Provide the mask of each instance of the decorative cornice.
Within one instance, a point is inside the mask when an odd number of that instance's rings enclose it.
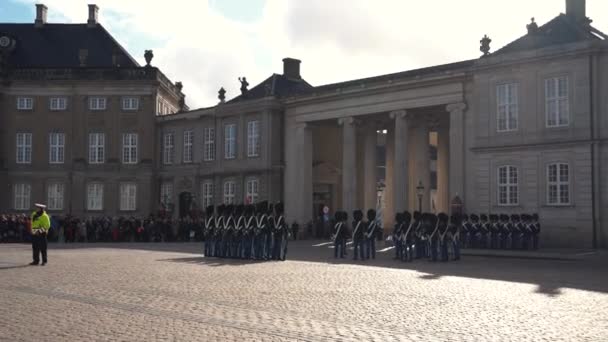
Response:
[[[356,126],[361,124],[361,121],[356,119],[353,117],[344,117],[342,118],[338,118],[338,123],[340,126],[347,125],[352,125]]]
[[[448,104],[446,107],[446,111],[451,112],[449,113],[456,112],[463,112],[467,107],[465,103],[461,102],[460,103],[456,103]]]
[[[407,111],[405,110],[397,110],[389,113],[389,117],[392,119],[396,119],[397,118],[402,119],[407,117]]]

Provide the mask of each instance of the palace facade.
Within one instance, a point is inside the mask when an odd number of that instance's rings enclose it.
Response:
[[[40,60],[18,55],[28,53],[25,44],[39,45],[36,33],[53,27],[37,17],[36,24],[0,24],[0,36],[7,35],[13,42],[3,49],[2,83],[0,87],[2,184],[0,210],[27,210],[35,200],[63,204],[49,211],[80,214],[144,214],[162,207],[179,217],[193,213],[210,204],[284,200],[287,220],[302,224],[315,220],[322,206],[351,212],[357,208],[379,208],[386,226],[390,224],[396,211],[410,210],[481,213],[539,213],[542,226],[542,240],[545,246],[600,247],[608,246],[608,97],[608,51],[607,36],[592,26],[583,0],[566,0],[566,12],[539,27],[534,21],[524,26],[528,33],[494,52],[487,37],[481,40],[482,57],[472,60],[315,87],[303,80],[298,59],[286,58],[282,74],[274,74],[250,89],[244,84],[241,95],[228,101],[221,90],[217,106],[189,111],[179,84],[170,83],[156,67],[138,65],[115,41],[102,51],[86,51],[85,40],[72,39],[72,49],[52,58],[67,56],[66,65],[38,56]],[[91,14],[88,23],[78,26],[77,38],[99,29],[101,39],[111,39]]]

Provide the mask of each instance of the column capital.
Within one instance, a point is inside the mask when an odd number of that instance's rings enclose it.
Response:
[[[357,120],[353,117],[344,117],[338,119],[338,123],[340,126],[347,125],[354,125],[358,124],[358,120]]]
[[[311,127],[311,125],[309,123],[305,122],[299,122],[294,125],[296,129],[306,129]]]
[[[400,118],[401,119],[405,118],[407,115],[407,111],[405,110],[395,110],[397,111],[392,111],[389,113],[389,117],[392,119]]]
[[[458,102],[460,103],[456,103],[448,104],[446,107],[446,111],[450,112],[450,113],[459,111],[461,112],[465,110],[467,106],[466,105],[464,102]]]

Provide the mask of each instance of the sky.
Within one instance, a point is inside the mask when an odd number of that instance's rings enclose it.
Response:
[[[188,105],[193,108],[217,105],[217,92],[221,86],[226,89],[228,99],[239,95],[238,77],[246,76],[251,87],[261,82],[273,73],[282,73],[282,58],[290,57],[302,60],[301,76],[314,86],[476,58],[480,56],[479,41],[486,33],[492,40],[491,47],[494,51],[526,33],[526,26],[534,16],[540,26],[565,10],[565,0],[269,0],[23,0],[0,0],[0,22],[33,22],[35,15],[35,3],[44,3],[48,8],[48,23],[86,23],[88,14],[87,3],[96,3],[100,8],[99,21],[143,66],[145,49],[154,50],[152,65],[159,67],[172,81],[182,81]],[[587,0],[587,13],[596,28],[608,33],[608,15],[608,0]]]

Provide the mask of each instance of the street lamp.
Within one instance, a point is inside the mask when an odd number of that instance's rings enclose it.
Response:
[[[425,189],[421,181],[419,181],[417,188],[416,186],[416,191],[418,199],[418,211],[421,212],[421,208],[422,200],[424,193],[424,189]]]

